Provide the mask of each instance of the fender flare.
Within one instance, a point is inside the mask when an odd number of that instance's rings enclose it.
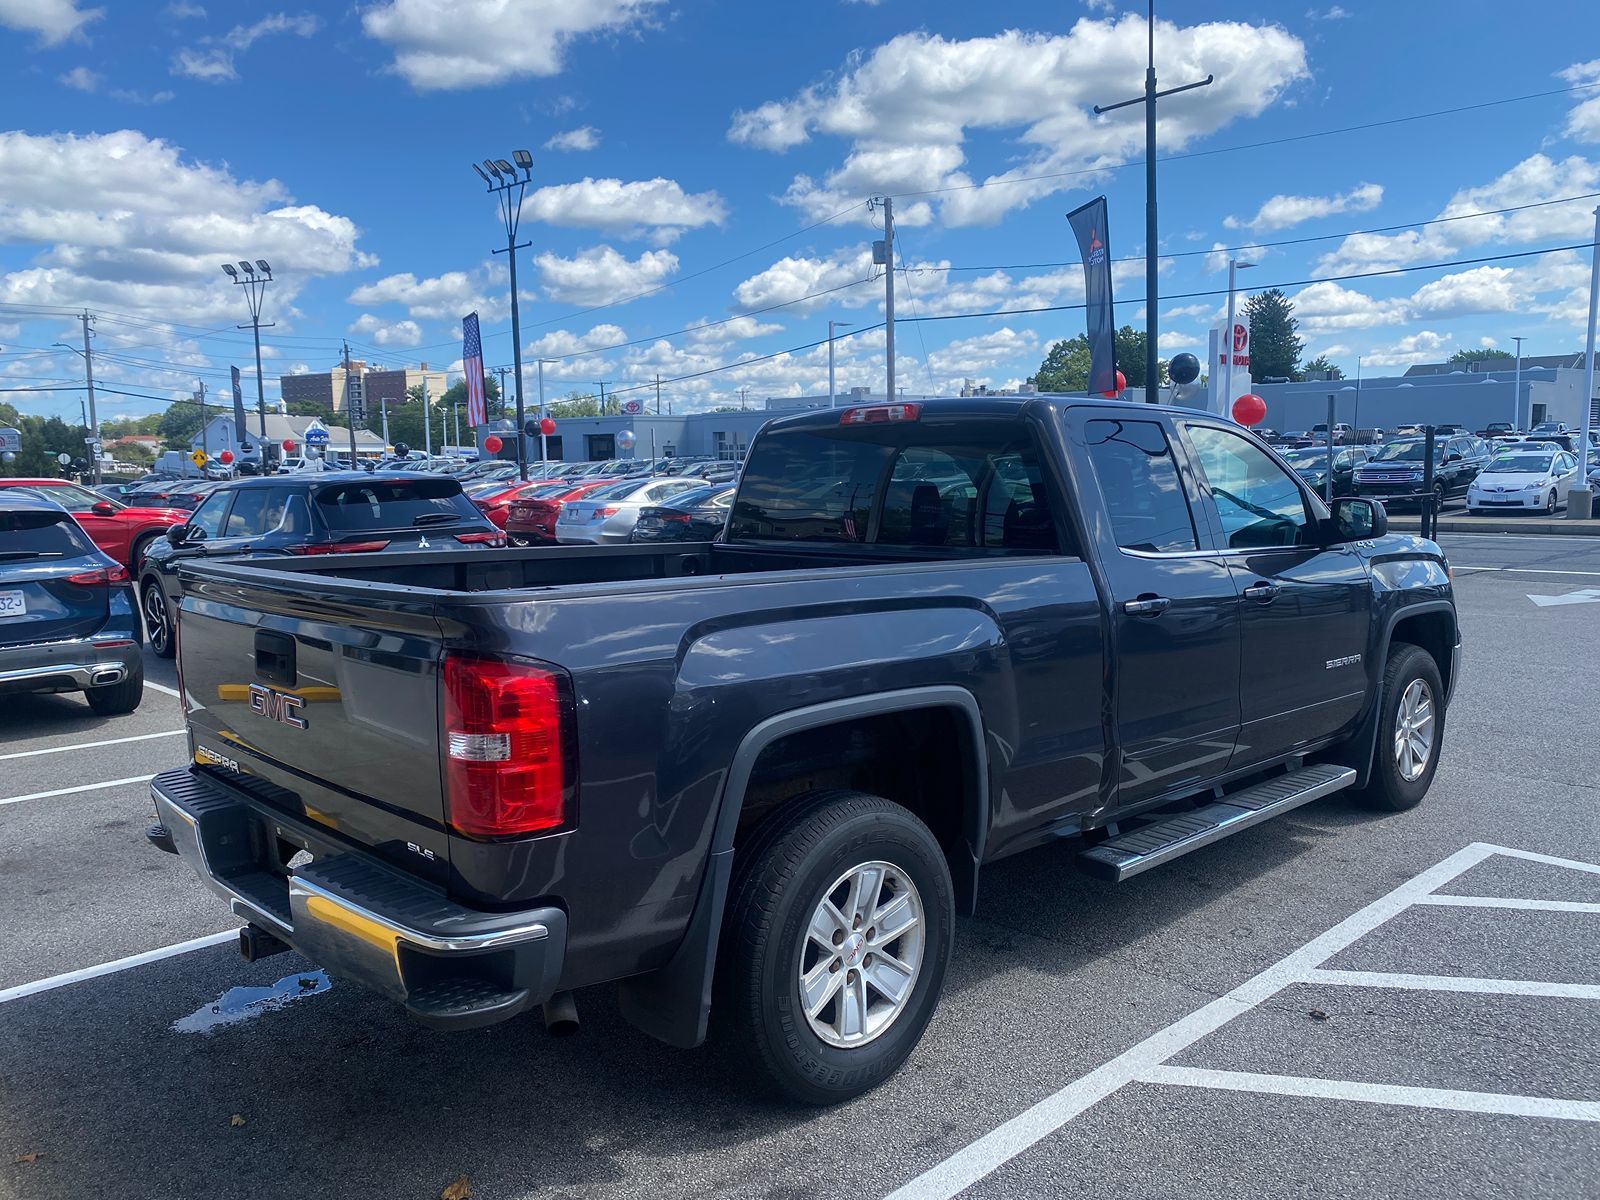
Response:
[[[1346,755],[1334,755],[1335,760],[1357,769],[1355,788],[1365,787],[1370,778],[1377,742],[1382,697],[1378,695],[1394,629],[1401,621],[1412,617],[1439,612],[1448,612],[1456,626],[1456,648],[1459,649],[1459,624],[1455,621],[1456,607],[1451,600],[1427,600],[1403,605],[1388,614],[1378,637],[1373,665],[1374,671],[1373,698],[1356,732],[1346,744],[1351,752]],[[1458,673],[1452,669],[1446,695],[1452,694]]]
[[[667,963],[659,969],[620,981],[619,1003],[623,1016],[639,1029],[668,1044],[684,1048],[701,1045],[707,1032],[717,951],[730,884],[737,828],[750,778],[762,751],[779,739],[801,731],[875,715],[940,708],[957,710],[968,729],[972,753],[965,755],[968,792],[974,799],[962,821],[972,865],[966,879],[957,881],[957,894],[975,895],[977,870],[985,849],[990,816],[987,746],[981,712],[973,693],[956,686],[926,686],[825,702],[781,713],[760,722],[745,735],[733,757],[718,800],[709,853],[693,911],[682,941]]]

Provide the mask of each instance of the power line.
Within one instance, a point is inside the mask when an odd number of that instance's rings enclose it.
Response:
[[[1331,129],[1216,148],[1157,156],[1156,161],[1161,163],[1213,156],[1294,143],[1347,133],[1357,132],[1554,96],[1563,95],[1600,87],[1600,83],[1588,83],[1565,88],[1548,90]],[[1142,157],[1123,162],[1094,167],[1018,176],[981,182],[899,193],[896,197],[914,197],[980,189],[1036,181],[1089,175],[1143,166],[1146,160]]]

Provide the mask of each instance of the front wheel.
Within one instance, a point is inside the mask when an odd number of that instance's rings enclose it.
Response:
[[[724,938],[723,989],[741,1059],[758,1065],[773,1088],[790,1098],[818,1106],[842,1102],[877,1086],[901,1065],[919,1041],[937,1005],[953,938],[954,900],[948,867],[940,846],[927,826],[909,811],[885,799],[856,791],[814,793],[772,818],[739,853]]]
[[[141,589],[141,607],[151,650],[158,658],[169,659],[174,657],[176,646],[173,612],[160,582],[152,577],[145,580]]]
[[[1548,516],[1552,516],[1557,512],[1558,500],[1557,493],[1553,488],[1547,498],[1544,513]]]
[[[1439,668],[1431,654],[1415,644],[1395,643],[1390,649],[1379,698],[1379,732],[1370,781],[1362,797],[1371,807],[1388,811],[1402,811],[1417,806],[1428,791],[1437,768],[1442,741],[1445,695]]]

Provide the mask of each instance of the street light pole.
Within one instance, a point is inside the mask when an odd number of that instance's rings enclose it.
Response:
[[[538,390],[538,399],[540,418],[540,437],[541,463],[548,464],[548,455],[547,436],[544,431],[543,423],[547,416],[547,410],[544,391],[543,368],[547,363],[554,364],[560,360],[540,358],[537,362]]]
[[[1514,389],[1512,431],[1520,429],[1520,401],[1521,397],[1520,384],[1521,360],[1521,346],[1526,337],[1515,336],[1511,339],[1516,343],[1516,360]]]
[[[828,324],[828,375],[830,408],[836,407],[837,403],[835,376],[835,359],[834,344],[836,327],[853,328],[853,323],[830,320]]]
[[[531,177],[532,156],[527,150],[515,150],[513,156],[516,166],[504,159],[485,159],[481,165],[474,163],[473,168],[496,198],[507,236],[505,251],[497,250],[493,253],[506,253],[508,258],[513,346],[513,368],[517,385],[516,408],[516,440],[519,477],[524,483],[528,478],[526,443],[524,429],[525,415],[516,260],[516,251],[532,244],[516,242],[523,196]]]
[[[92,482],[97,485],[101,482],[101,474],[99,444],[99,434],[90,343],[90,314],[86,310],[78,318],[82,321],[88,417],[91,426],[87,435],[95,440],[86,447],[90,452]]]
[[[262,468],[267,468],[269,448],[265,422],[264,379],[260,341],[260,330],[263,326],[260,317],[266,285],[272,281],[272,268],[263,258],[253,262],[240,259],[237,270],[232,263],[222,264],[222,269],[234,284],[244,287],[251,318],[250,326],[238,325],[238,329],[251,328],[253,333],[258,394],[258,411],[262,444]],[[267,323],[265,327],[272,328],[275,323]],[[240,276],[241,268],[245,275]]]
[[[1586,519],[1592,516],[1593,496],[1587,485],[1587,466],[1590,446],[1596,366],[1596,333],[1597,311],[1600,307],[1600,205],[1595,210],[1595,234],[1592,257],[1590,293],[1586,332],[1585,370],[1582,397],[1583,406],[1579,454],[1580,460],[1578,485],[1568,493],[1568,518]]]
[[[385,445],[385,451],[386,453],[390,444],[389,428],[387,416],[387,409],[388,397],[380,397],[380,408],[382,435]]]

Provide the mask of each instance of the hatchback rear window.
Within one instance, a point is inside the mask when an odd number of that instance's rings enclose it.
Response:
[[[35,557],[79,557],[94,553],[94,547],[78,525],[68,515],[45,512],[0,512],[0,561],[13,561]]]
[[[472,502],[463,494],[460,484],[452,479],[410,479],[388,480],[374,479],[342,483],[317,489],[313,498],[316,508],[327,528],[334,532],[359,532],[408,528],[418,525],[445,525],[459,521],[479,525],[482,520]]]

